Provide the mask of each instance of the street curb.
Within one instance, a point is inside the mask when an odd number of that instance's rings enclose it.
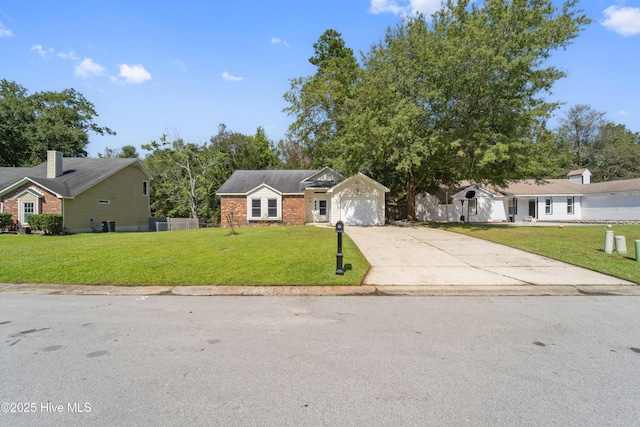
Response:
[[[0,294],[78,295],[111,296],[288,296],[640,296],[640,286],[634,285],[528,285],[506,286],[457,286],[453,285],[437,286],[432,285],[418,286],[377,286],[373,285],[351,286],[139,286],[75,285],[53,284],[6,284],[0,284]]]

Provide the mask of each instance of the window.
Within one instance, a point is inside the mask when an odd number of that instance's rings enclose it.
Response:
[[[552,214],[552,198],[545,198],[545,214]]]
[[[149,184],[147,181],[143,181],[142,184],[142,195],[144,196],[148,196],[149,194]]]
[[[23,214],[22,218],[22,222],[24,223],[28,223],[28,220],[29,216],[35,213],[35,203],[33,202],[23,202],[22,205],[22,214]]]
[[[574,214],[574,199],[573,197],[569,197],[568,199],[567,197],[567,214]]]
[[[471,215],[476,215],[477,213],[477,199],[469,199],[468,202],[468,214]]]
[[[517,215],[517,200],[516,198],[512,198],[508,200],[508,215],[513,216]]]
[[[261,216],[261,199],[252,199],[252,207],[251,216],[254,218],[260,218]]]
[[[268,217],[277,217],[277,199],[268,199]]]
[[[323,216],[327,214],[327,200],[319,200],[319,215]]]

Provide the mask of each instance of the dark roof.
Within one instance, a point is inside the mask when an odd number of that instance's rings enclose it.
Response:
[[[63,174],[55,178],[47,178],[47,162],[31,168],[0,168],[0,192],[27,178],[39,185],[63,197],[73,197],[126,167],[137,163],[141,167],[138,159],[128,158],[124,159],[118,158],[65,158],[63,160]]]
[[[320,171],[318,170],[236,170],[222,186],[218,189],[217,194],[244,194],[254,189],[260,185],[265,184],[284,194],[292,194],[303,193],[305,188],[322,188],[327,185],[330,187],[336,183],[332,181],[322,181],[322,187],[318,181],[313,181],[301,182]]]

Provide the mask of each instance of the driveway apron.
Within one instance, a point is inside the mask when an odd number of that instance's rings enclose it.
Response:
[[[504,286],[541,285],[630,285],[634,283],[491,242],[451,232],[425,227],[384,226],[380,227],[345,227],[345,231],[356,244],[372,266],[363,284],[381,286]]]

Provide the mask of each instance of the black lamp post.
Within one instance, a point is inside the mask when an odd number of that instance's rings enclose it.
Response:
[[[335,230],[337,234],[337,244],[336,267],[336,275],[344,275],[343,266],[342,240],[342,234],[344,231],[344,224],[342,221],[338,221],[335,226]]]

